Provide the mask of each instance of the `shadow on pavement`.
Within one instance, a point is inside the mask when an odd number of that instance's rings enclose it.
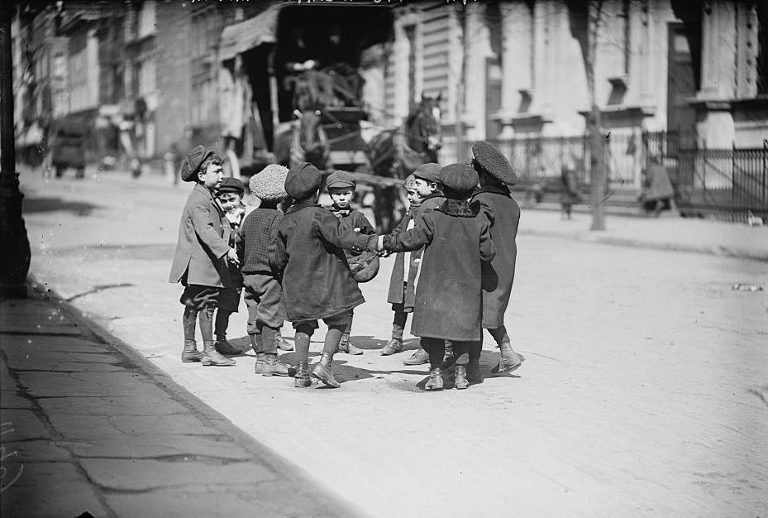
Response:
[[[23,204],[23,213],[27,214],[48,212],[63,211],[71,212],[75,215],[80,216],[89,216],[93,210],[102,206],[89,203],[65,201],[60,198],[55,198],[49,197],[45,198],[25,197]]]

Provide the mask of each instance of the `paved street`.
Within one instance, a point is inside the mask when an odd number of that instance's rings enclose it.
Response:
[[[25,218],[33,254],[31,273],[43,289],[51,289],[110,334],[127,343],[176,382],[277,455],[303,471],[324,491],[366,516],[766,516],[768,512],[768,280],[768,263],[731,257],[585,242],[556,235],[555,227],[576,236],[589,226],[586,215],[561,223],[556,214],[524,211],[516,282],[507,320],[515,347],[529,359],[512,378],[492,378],[463,392],[424,393],[415,386],[426,376],[426,367],[404,367],[401,361],[409,352],[382,358],[377,351],[388,339],[392,314],[384,300],[392,261],[384,259],[379,277],[362,288],[368,302],[357,310],[352,335],[364,356],[339,355],[338,370],[341,390],[297,390],[288,379],[254,377],[252,352],[237,358],[237,366],[225,370],[181,363],[180,289],[166,282],[181,210],[190,186],[170,187],[155,178],[130,179],[116,174],[43,182],[37,174],[20,178],[25,192]],[[767,230],[693,221],[686,227],[673,222],[691,242],[709,232],[738,233],[748,249],[768,247]],[[245,308],[231,320],[231,335],[245,343]],[[495,363],[495,352],[487,343],[482,357],[486,375]],[[732,290],[737,283],[763,286],[763,291]],[[551,232],[546,237],[526,231],[528,227]],[[319,352],[322,328],[311,349]],[[33,388],[25,378],[18,379],[25,391]],[[670,220],[644,222],[662,227]]]

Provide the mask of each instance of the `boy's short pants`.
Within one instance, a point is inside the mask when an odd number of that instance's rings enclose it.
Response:
[[[217,307],[222,310],[232,313],[238,312],[242,290],[239,288],[227,287],[221,289],[217,302]]]
[[[265,325],[275,329],[281,328],[286,317],[281,298],[282,292],[281,284],[273,276],[265,274],[245,274],[244,279],[244,298],[248,311],[247,331],[249,335],[259,334],[260,327]]]
[[[179,300],[181,304],[185,305],[188,309],[201,310],[209,307],[213,308],[216,307],[221,288],[208,286],[196,285],[186,285],[184,290]]]
[[[351,325],[353,317],[353,310],[347,310],[328,317],[322,318],[323,322],[329,327],[345,327]],[[303,320],[291,322],[293,327],[295,329],[303,325],[309,325],[314,330],[319,328],[318,320]]]

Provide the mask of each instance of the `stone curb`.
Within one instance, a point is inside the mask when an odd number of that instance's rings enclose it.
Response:
[[[278,453],[264,446],[251,436],[233,424],[225,417],[177,383],[163,370],[152,363],[128,343],[112,334],[100,324],[89,317],[71,303],[64,300],[56,290],[47,285],[44,291],[32,272],[27,278],[27,284],[33,295],[28,298],[38,297],[57,307],[76,323],[85,337],[90,333],[100,342],[126,357],[172,398],[204,418],[212,426],[233,439],[235,443],[248,451],[261,463],[273,471],[296,481],[296,493],[304,493],[321,502],[326,509],[334,509],[338,517],[353,517],[363,515],[362,510],[354,508],[352,504],[340,501],[330,494],[319,489],[308,473],[283,457]]]
[[[562,232],[520,228],[518,234],[565,239],[583,242],[629,247],[668,251],[697,253],[725,257],[753,260],[763,262],[768,262],[768,246],[765,251],[743,249],[720,245],[716,247],[701,245],[694,245],[682,243],[651,241],[641,239],[579,233],[568,233]]]

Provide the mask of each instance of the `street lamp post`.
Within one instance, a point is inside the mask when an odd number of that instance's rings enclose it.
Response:
[[[30,248],[22,213],[22,202],[23,196],[19,190],[18,174],[15,169],[14,116],[14,103],[12,87],[13,68],[11,42],[11,23],[15,2],[3,2],[0,6],[0,298],[26,298],[26,277],[29,269],[30,257]]]

